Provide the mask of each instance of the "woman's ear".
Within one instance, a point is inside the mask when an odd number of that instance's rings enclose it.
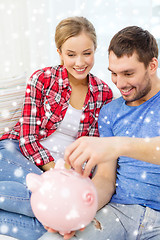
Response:
[[[158,66],[158,62],[157,58],[153,57],[155,58],[152,58],[151,62],[149,64],[149,70],[151,74],[154,74],[157,70]]]
[[[60,56],[61,56],[61,50],[57,48],[57,51]]]
[[[60,57],[61,61],[61,65],[64,65],[62,54],[61,50],[57,48],[57,51]]]

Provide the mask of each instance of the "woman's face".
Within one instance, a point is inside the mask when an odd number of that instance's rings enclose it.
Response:
[[[58,51],[63,62],[68,72],[69,78],[70,79],[79,81],[80,80],[84,80],[86,81],[88,73],[89,73],[92,68],[94,64],[94,53],[95,53],[93,40],[92,42],[91,38],[85,33],[83,31],[82,33],[74,37],[67,39],[64,43],[61,48],[61,51]]]

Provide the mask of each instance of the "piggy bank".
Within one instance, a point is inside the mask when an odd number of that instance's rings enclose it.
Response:
[[[72,169],[66,169],[64,165],[64,160],[60,158],[55,165],[55,168],[45,172],[39,175],[33,173],[29,173],[26,178],[26,182],[28,187],[31,192],[31,206],[36,218],[45,226],[52,228],[63,234],[83,228],[90,223],[93,219],[96,213],[97,209],[97,193],[93,183],[90,178],[83,177]]]

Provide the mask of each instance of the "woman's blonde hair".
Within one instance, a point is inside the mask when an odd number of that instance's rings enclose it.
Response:
[[[90,37],[94,44],[94,48],[96,51],[97,45],[97,38],[96,34],[95,29],[92,23],[84,17],[80,17],[76,16],[74,17],[70,17],[63,20],[57,25],[55,33],[55,40],[56,46],[60,51],[63,44],[66,40],[70,38],[78,35],[82,32],[85,32]]]

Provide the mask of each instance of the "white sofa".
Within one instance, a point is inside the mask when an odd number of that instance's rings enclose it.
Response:
[[[24,76],[20,76],[10,79],[8,79],[0,80],[0,136],[4,133],[11,129],[15,124],[17,122],[21,115],[21,111],[24,98],[25,91],[26,85],[26,77]]]

